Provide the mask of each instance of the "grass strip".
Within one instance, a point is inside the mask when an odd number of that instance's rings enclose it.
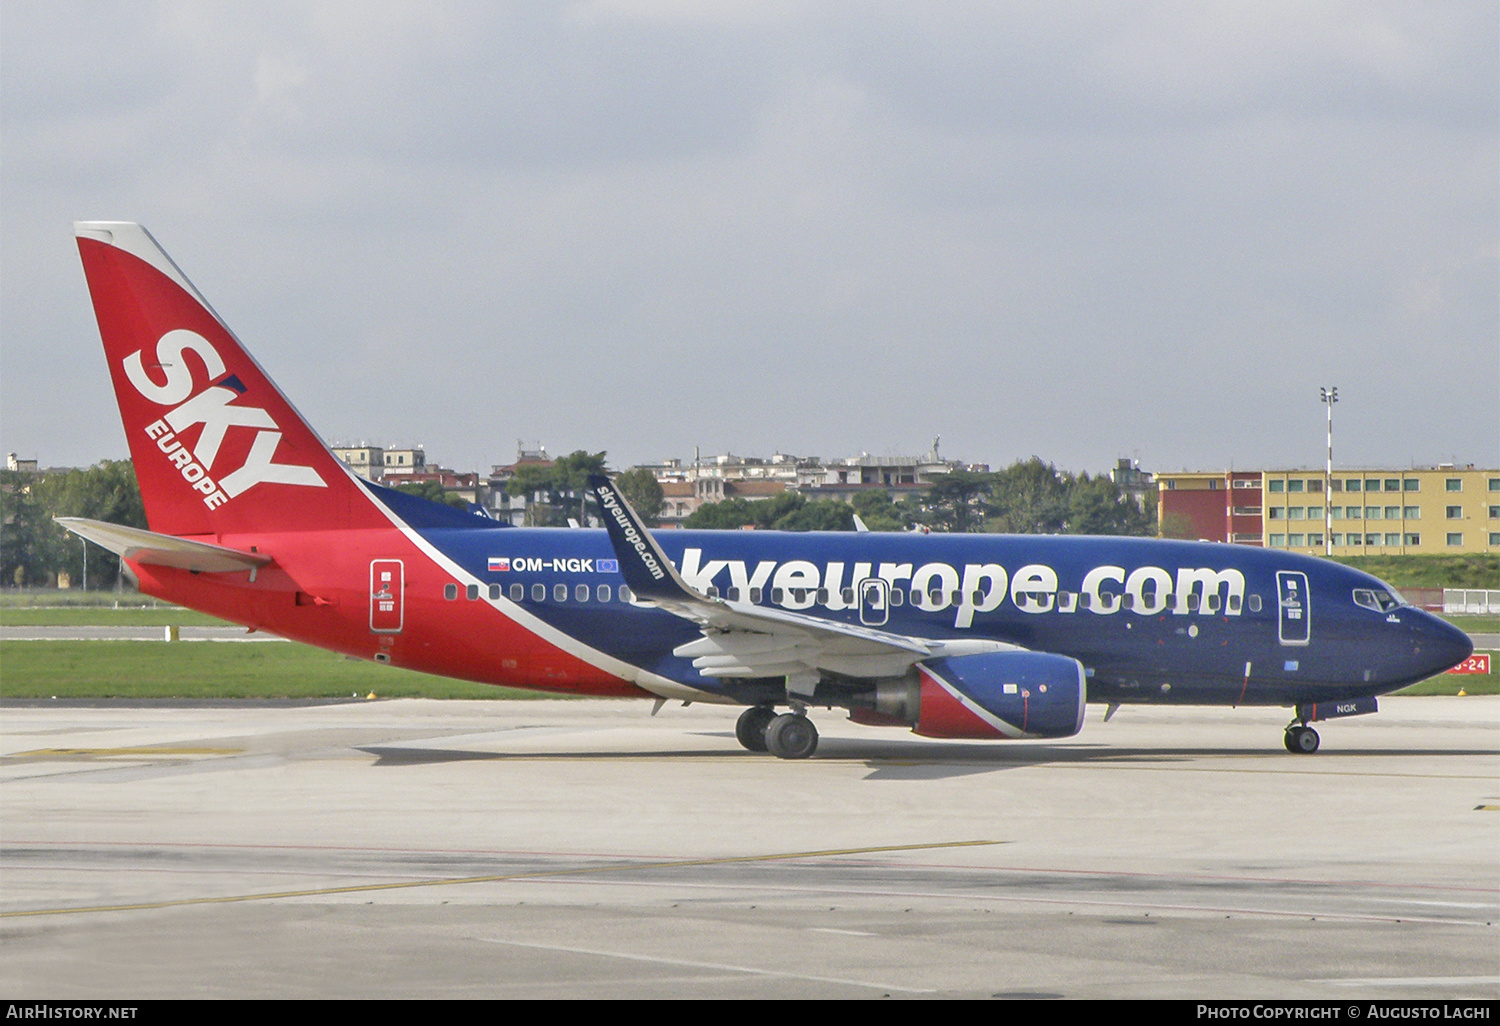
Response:
[[[95,641],[0,641],[0,698],[173,698],[196,699],[233,698],[332,698],[358,696],[479,699],[554,698],[554,694],[464,682],[358,660],[295,643]]]

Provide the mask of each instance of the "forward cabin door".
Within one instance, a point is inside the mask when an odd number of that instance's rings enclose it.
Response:
[[[1310,640],[1310,607],[1307,574],[1295,571],[1278,571],[1277,576],[1279,616],[1279,639],[1282,645],[1307,645]]]

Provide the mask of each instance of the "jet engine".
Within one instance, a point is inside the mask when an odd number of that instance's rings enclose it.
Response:
[[[1072,736],[1082,728],[1085,709],[1085,670],[1077,660],[1056,654],[1024,651],[1004,651],[931,659],[916,664],[917,680],[878,685],[873,709],[853,711],[856,721],[874,724],[905,723],[921,736],[952,739],[1057,738]]]

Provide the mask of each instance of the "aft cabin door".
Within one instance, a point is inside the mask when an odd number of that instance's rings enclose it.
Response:
[[[404,568],[402,560],[372,560],[370,567],[370,631],[379,634],[391,634],[400,633],[403,627],[404,611]]]
[[[1310,608],[1307,576],[1304,572],[1281,571],[1277,573],[1279,616],[1279,639],[1283,645],[1304,645],[1310,642]]]

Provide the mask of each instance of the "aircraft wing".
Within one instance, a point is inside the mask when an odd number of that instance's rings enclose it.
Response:
[[[693,659],[693,665],[707,677],[788,677],[788,688],[808,695],[823,673],[866,678],[899,677],[921,659],[1016,649],[1014,645],[984,640],[949,641],[917,638],[776,608],[708,596],[689,586],[609,478],[595,474],[588,483],[603,509],[603,518],[623,576],[637,599],[696,623],[704,636],[674,649],[674,655]]]
[[[270,563],[271,557],[130,527],[85,518],[59,517],[54,519],[66,529],[127,559],[142,563],[208,573],[253,571]]]

